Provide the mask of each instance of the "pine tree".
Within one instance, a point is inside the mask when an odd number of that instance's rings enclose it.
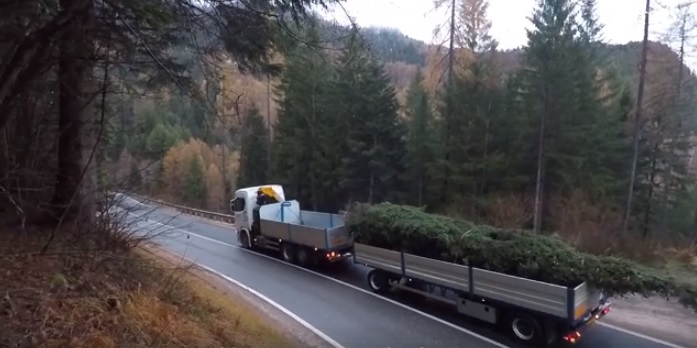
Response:
[[[260,113],[255,104],[248,111],[243,120],[241,143],[240,148],[239,168],[237,180],[237,187],[243,187],[266,184],[268,180],[268,161],[269,141],[268,130]]]
[[[497,43],[490,35],[491,22],[487,19],[488,2],[484,0],[465,0],[461,8],[461,20],[467,26],[463,36],[468,48],[475,56],[468,70],[468,74],[458,79],[456,86],[459,92],[457,99],[458,109],[463,119],[463,128],[458,130],[466,143],[466,149],[462,155],[463,164],[455,173],[460,179],[461,192],[471,200],[486,192],[488,185],[497,183],[501,175],[502,156],[500,150],[494,146],[493,138],[501,128],[506,126],[500,118],[501,76],[495,62]]]
[[[437,127],[440,141],[437,147],[437,154],[433,172],[434,180],[438,182],[437,195],[439,209],[443,208],[459,199],[459,194],[471,188],[471,179],[468,175],[470,162],[468,156],[471,144],[468,129],[468,110],[464,106],[472,100],[461,77],[456,76],[451,82],[445,85],[443,89],[438,92],[437,97],[438,104],[437,109],[439,115],[449,115],[449,117],[443,117],[439,118]],[[457,192],[457,197],[452,193]]]
[[[323,136],[321,126],[331,114],[330,104],[331,80],[333,69],[325,53],[316,47],[321,45],[316,21],[309,23],[305,33],[305,43],[293,48],[286,57],[286,65],[279,85],[275,91],[280,103],[273,145],[273,172],[277,181],[285,186],[289,195],[317,209],[320,203],[323,187],[317,162],[322,160],[323,145],[334,140]]]
[[[357,34],[354,28],[353,39],[349,39],[349,44],[340,60],[337,75],[340,80],[343,76],[352,77],[349,81],[345,81],[337,86],[337,105],[348,108],[346,114],[349,118],[347,131],[347,154],[342,163],[342,180],[341,185],[348,193],[350,201],[380,202],[386,200],[402,200],[403,189],[400,175],[403,171],[404,144],[405,130],[398,117],[398,102],[393,88],[381,65],[368,57],[367,52],[357,45]]]
[[[526,99],[524,112],[537,124],[536,144],[535,195],[533,230],[541,231],[545,212],[545,197],[549,197],[555,189],[559,189],[570,181],[565,177],[568,169],[576,163],[577,158],[566,157],[562,149],[576,146],[568,137],[564,125],[565,121],[574,118],[574,101],[573,84],[571,80],[573,70],[575,35],[575,23],[573,18],[574,6],[569,0],[538,0],[537,7],[531,19],[535,29],[528,31],[528,46],[524,49],[525,57]]]
[[[426,204],[429,200],[428,190],[432,184],[431,177],[435,152],[434,145],[437,140],[434,121],[428,96],[423,86],[423,75],[420,68],[412,79],[408,92],[406,105],[407,123],[406,159],[405,164],[407,169],[405,177],[410,189],[410,202],[419,206]]]
[[[577,25],[578,35],[572,48],[574,53],[573,70],[569,71],[573,78],[575,103],[576,107],[573,117],[566,120],[565,142],[568,146],[563,147],[561,151],[568,157],[577,159],[566,163],[567,168],[562,170],[566,181],[564,189],[575,187],[583,190],[594,199],[615,200],[625,182],[626,170],[619,169],[618,162],[628,155],[627,143],[623,128],[623,119],[626,115],[626,109],[618,108],[622,98],[620,94],[625,87],[619,80],[616,72],[607,66],[607,60],[598,54],[597,48],[601,43],[602,26],[596,17],[596,0],[582,0],[580,10],[580,19]]]

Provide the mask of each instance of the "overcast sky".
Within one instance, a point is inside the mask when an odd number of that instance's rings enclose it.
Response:
[[[343,6],[347,13],[355,19],[360,26],[374,26],[396,28],[411,37],[427,42],[433,42],[433,28],[447,20],[447,16],[433,11],[433,0],[346,0]],[[603,36],[608,43],[625,43],[629,41],[641,41],[643,34],[643,16],[645,0],[598,0],[597,14],[604,26]],[[537,0],[489,0],[489,17],[492,22],[492,34],[499,42],[501,49],[520,47],[526,43],[526,29],[531,26],[529,19]],[[651,39],[660,41],[672,22],[671,17],[675,7],[687,0],[653,0],[653,10],[651,14]],[[348,24],[347,16],[341,8],[336,8],[328,16],[342,23]],[[697,49],[692,48],[689,54],[689,64],[694,69],[697,65]],[[697,11],[697,3],[693,7],[693,12]],[[697,38],[693,44],[697,47]]]

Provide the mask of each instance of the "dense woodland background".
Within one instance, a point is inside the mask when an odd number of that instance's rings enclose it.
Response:
[[[289,199],[298,199],[306,209],[338,211],[351,201],[391,202],[425,206],[428,210],[504,227],[527,228],[560,235],[586,250],[652,258],[668,248],[685,249],[697,243],[697,192],[694,185],[697,114],[697,77],[685,64],[685,48],[693,44],[695,21],[688,6],[675,10],[675,25],[662,42],[648,42],[643,102],[637,107],[637,90],[641,80],[642,42],[605,45],[592,0],[539,0],[525,47],[500,51],[489,34],[485,0],[443,0],[435,3],[453,15],[442,28],[443,45],[425,44],[391,29],[343,27],[317,17],[301,22],[305,6],[318,1],[288,1],[274,7],[262,0],[236,4],[220,1],[198,7],[184,2],[63,0],[53,7],[44,2],[26,1],[19,5],[0,5],[4,33],[31,33],[25,38],[10,35],[2,40],[3,59],[0,68],[0,185],[3,209],[23,224],[53,221],[94,210],[94,192],[117,188],[149,194],[190,206],[225,212],[235,188],[266,183],[283,183]],[[636,111],[640,111],[636,173],[627,232],[622,225],[629,188]]]

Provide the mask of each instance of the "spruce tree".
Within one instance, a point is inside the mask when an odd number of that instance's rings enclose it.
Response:
[[[423,73],[419,68],[411,82],[407,95],[406,105],[407,127],[406,156],[405,163],[406,167],[405,178],[409,189],[409,202],[421,206],[429,202],[428,189],[432,189],[431,184],[432,171],[435,152],[434,146],[437,140],[434,119],[429,101],[428,95],[423,86]]]
[[[565,162],[566,168],[561,170],[566,180],[562,188],[567,191],[571,188],[580,188],[593,198],[613,201],[622,190],[626,170],[620,170],[617,166],[619,159],[628,155],[623,127],[623,110],[618,109],[623,87],[617,77],[616,71],[608,67],[606,59],[598,54],[597,48],[601,43],[601,27],[596,15],[596,0],[583,0],[580,7],[580,18],[577,25],[578,33],[575,42],[571,49],[574,54],[573,66],[569,71],[574,88],[572,91],[575,98],[573,116],[565,120],[565,142],[566,146],[559,150],[567,157],[574,160]]]
[[[564,126],[576,117],[573,77],[573,69],[576,26],[573,16],[574,4],[568,0],[538,0],[537,7],[532,18],[534,29],[528,32],[528,45],[524,50],[526,99],[523,110],[537,130],[534,138],[529,141],[535,144],[535,196],[533,229],[538,232],[542,229],[543,217],[546,213],[546,202],[552,193],[569,186],[573,180],[568,177],[571,168],[578,164],[579,158],[570,156],[564,152],[578,145],[568,132],[573,129]]]
[[[349,200],[354,201],[378,202],[386,200],[402,200],[404,188],[399,176],[403,171],[405,129],[398,117],[398,102],[396,98],[395,91],[383,69],[382,65],[370,58],[367,52],[358,45],[358,32],[354,29],[348,45],[340,59],[337,75],[339,79],[345,76],[351,79],[336,86],[337,105],[347,108],[345,114],[348,118],[348,126],[346,130],[347,152],[342,162],[342,180],[341,185],[348,193]]]
[[[317,48],[321,44],[316,22],[312,21],[308,25],[304,34],[305,42],[291,49],[286,57],[286,64],[276,93],[279,100],[279,109],[273,145],[273,172],[276,180],[285,186],[290,196],[317,209],[323,192],[322,183],[316,162],[321,159],[322,147],[325,142],[332,141],[321,134],[321,126],[330,114],[330,99],[332,67],[324,52]]]
[[[240,148],[239,168],[237,180],[237,187],[244,187],[266,184],[268,180],[268,154],[269,148],[268,135],[268,131],[263,119],[255,104],[248,111],[243,120],[242,134]]]

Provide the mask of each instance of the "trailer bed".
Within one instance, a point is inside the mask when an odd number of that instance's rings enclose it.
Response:
[[[268,237],[322,250],[338,250],[350,247],[353,243],[353,238],[349,235],[348,230],[345,226],[343,216],[335,214],[301,210],[298,202],[294,200],[265,205],[260,208],[259,213],[261,234]]]
[[[395,274],[428,282],[442,287],[501,302],[557,317],[572,323],[581,321],[598,305],[600,293],[591,289],[585,282],[573,288],[509,275],[454,263],[427,258],[401,252],[355,243],[354,248],[354,262]]]

